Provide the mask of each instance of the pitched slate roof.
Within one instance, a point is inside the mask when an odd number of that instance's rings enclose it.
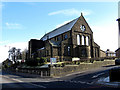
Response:
[[[94,47],[100,47],[95,41],[94,43]]]
[[[114,54],[116,52],[110,51],[106,51],[106,53],[113,53]]]
[[[47,37],[49,37],[49,39],[56,36],[71,30],[71,29],[78,19],[79,18],[75,19],[64,25],[60,27],[59,27],[52,31],[44,35],[40,40],[44,40],[43,41],[47,40]]]

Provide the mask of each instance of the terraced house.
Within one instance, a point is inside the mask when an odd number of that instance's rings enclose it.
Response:
[[[100,47],[96,42],[95,44],[93,37],[93,33],[90,27],[81,13],[81,16],[60,27],[44,35],[40,40],[41,44],[39,43],[40,46],[38,50],[37,48],[37,56],[40,57],[47,57],[49,61],[51,57],[52,58],[56,58],[57,61],[67,61],[78,60],[82,59],[93,58],[102,56],[103,53],[104,55],[103,50],[101,53]],[[45,44],[42,44],[43,43]],[[30,45],[29,46],[30,48]]]

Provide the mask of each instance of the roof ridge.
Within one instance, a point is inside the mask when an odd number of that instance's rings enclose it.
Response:
[[[45,36],[59,29],[60,28],[61,28],[66,25],[71,23],[79,18],[79,17],[75,19],[74,19],[63,25],[58,27],[59,28],[56,28],[49,32],[44,35],[41,39]]]

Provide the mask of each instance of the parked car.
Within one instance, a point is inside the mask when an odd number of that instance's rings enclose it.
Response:
[[[115,60],[115,65],[120,65],[120,58],[118,59]]]

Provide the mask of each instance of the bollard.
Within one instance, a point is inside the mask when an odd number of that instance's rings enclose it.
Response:
[[[48,76],[48,72],[46,70],[46,76]]]
[[[43,72],[41,70],[41,78],[43,76]]]

